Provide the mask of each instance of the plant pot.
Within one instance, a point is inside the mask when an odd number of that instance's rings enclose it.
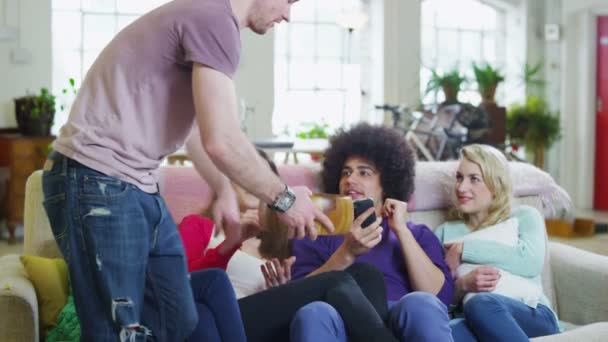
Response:
[[[533,164],[542,170],[544,167],[545,154],[545,150],[544,146],[539,146],[534,149],[534,157]]]
[[[573,226],[569,221],[558,219],[545,219],[545,224],[548,235],[562,237],[571,237],[574,235]]]
[[[484,89],[480,89],[480,94],[482,98],[482,103],[491,103],[491,104],[495,103],[495,95],[497,87],[497,84],[493,84]]]
[[[444,86],[442,87],[445,97],[445,103],[456,103],[458,95],[459,89],[456,88],[451,86]]]
[[[32,110],[34,97],[28,96],[15,99],[15,109],[16,119],[20,133],[25,136],[50,136],[50,133],[54,118],[55,112],[44,112],[33,114]]]

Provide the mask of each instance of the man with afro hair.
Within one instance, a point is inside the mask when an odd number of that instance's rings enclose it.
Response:
[[[427,226],[415,224],[408,220],[407,203],[414,189],[415,156],[403,135],[389,127],[361,123],[332,137],[323,162],[322,183],[325,192],[350,196],[353,200],[370,197],[374,200],[374,207],[365,212],[353,224],[349,233],[344,236],[321,236],[315,241],[307,239],[292,242],[292,253],[296,258],[291,275],[296,279],[325,272],[345,269],[354,263],[365,262],[375,265],[382,271],[385,277],[390,315],[387,323],[397,337],[404,341],[452,341],[447,310],[454,291],[454,284],[448,267],[445,262],[442,245]],[[292,341],[317,340],[336,340],[346,341],[347,338],[341,318],[334,308],[323,303],[316,302],[301,308],[292,323],[291,331]],[[366,227],[360,227],[362,221],[374,211],[378,220]]]

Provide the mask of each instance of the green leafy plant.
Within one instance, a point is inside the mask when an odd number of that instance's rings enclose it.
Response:
[[[42,113],[55,113],[55,105],[56,97],[49,92],[47,88],[41,88],[40,94],[23,97],[24,101],[20,105],[22,111],[28,111],[31,118],[39,118]]]
[[[328,129],[329,131],[329,125],[326,123],[315,123],[311,122],[302,124],[303,128],[304,129],[296,134],[296,137],[303,139],[326,138],[329,136]]]
[[[561,128],[559,115],[550,112],[546,103],[542,98],[534,96],[529,96],[524,104],[515,103],[508,109],[507,116],[506,129],[512,143],[523,144],[534,152],[536,165],[542,167],[544,163],[544,151],[561,138]]]
[[[441,74],[434,69],[430,71],[432,72],[431,77],[426,86],[425,95],[433,92],[437,93],[440,89],[443,90],[445,97],[445,102],[450,103],[457,102],[457,95],[463,84],[465,84],[467,81],[466,77],[461,74],[458,69],[454,69],[444,74]]]
[[[527,63],[524,65],[523,72],[521,76],[522,81],[523,85],[525,85],[528,90],[532,91],[536,90],[541,93],[544,87],[545,87],[546,83],[544,79],[540,78],[539,74],[541,73],[544,63],[540,62],[533,66]]]
[[[60,105],[60,110],[62,111],[64,110],[66,106],[64,102],[65,102],[65,95],[70,95],[66,97],[72,97],[72,99],[76,96],[78,92],[78,88],[76,88],[74,78],[69,78],[68,83],[68,87],[62,89],[62,94],[64,95],[64,99]]]
[[[50,130],[52,126],[56,110],[56,97],[45,88],[41,88],[40,93],[35,95],[28,95],[15,99],[15,108],[16,120],[21,133],[26,136],[46,136],[50,135]]]
[[[504,76],[499,70],[488,63],[486,63],[482,66],[478,66],[474,61],[472,65],[474,73],[478,86],[481,97],[484,102],[494,102],[494,98],[496,90],[498,84],[505,80]]]

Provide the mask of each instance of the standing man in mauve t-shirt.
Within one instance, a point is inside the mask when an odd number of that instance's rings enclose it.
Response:
[[[239,128],[233,79],[240,58],[240,29],[247,27],[262,35],[275,24],[288,19],[293,0],[175,0],[141,17],[119,33],[100,54],[86,76],[72,109],[68,121],[62,128],[47,162],[43,176],[44,203],[55,238],[67,262],[84,341],[144,340],[152,334],[157,341],[182,341],[190,335],[198,319],[190,287],[181,239],[157,187],[159,165],[164,157],[181,147],[196,121],[200,130],[202,159],[209,161],[202,173],[214,188],[218,197],[214,218],[223,226],[228,239],[238,239],[240,235],[239,214],[235,195],[230,189],[230,179],[257,196],[275,210],[295,235],[316,237],[315,218],[332,229],[331,222],[314,207],[305,188],[288,188],[262,161]]]

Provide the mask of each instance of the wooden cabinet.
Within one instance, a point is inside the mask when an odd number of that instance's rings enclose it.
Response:
[[[7,167],[9,172],[8,183],[6,187],[6,192],[3,197],[4,199],[3,211],[6,218],[9,231],[9,243],[15,243],[15,238],[14,234],[17,225],[23,224],[23,217],[25,194],[25,184],[30,174],[36,170],[42,168],[49,150],[49,146],[55,137],[25,137],[18,134],[5,134],[0,136],[0,166]]]

